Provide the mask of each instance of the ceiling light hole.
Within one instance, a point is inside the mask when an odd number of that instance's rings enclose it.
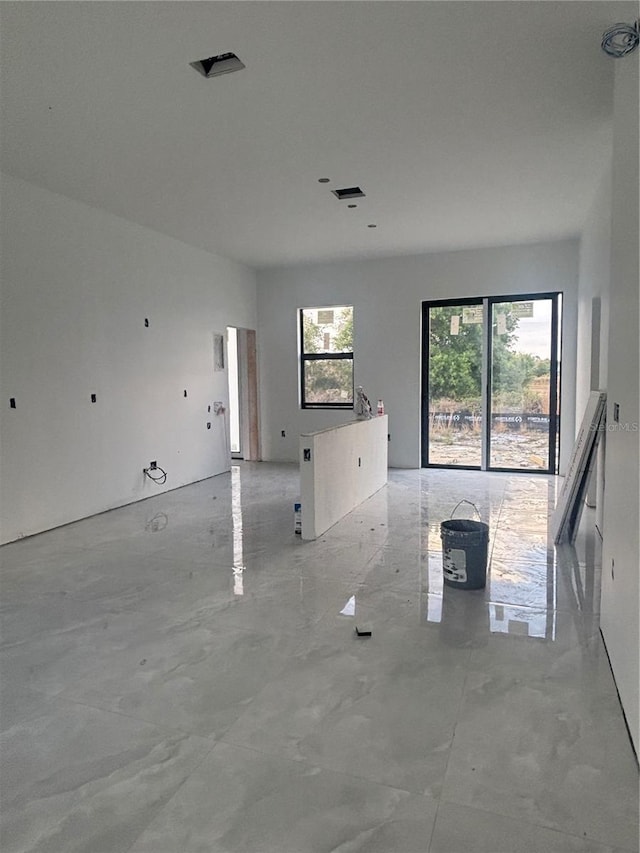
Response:
[[[332,193],[340,200],[351,199],[365,196],[365,194],[360,187],[349,187],[340,189],[332,190]]]
[[[377,225],[375,224],[368,224],[367,227],[370,228],[377,228]]]
[[[330,182],[330,178],[325,178],[327,177],[318,179],[318,182],[321,183],[328,183]]]
[[[357,208],[357,204],[350,204],[346,206],[351,209],[356,208]]]
[[[210,57],[190,63],[191,66],[206,78],[210,78],[240,70],[246,67],[238,57],[233,52],[229,52]]]

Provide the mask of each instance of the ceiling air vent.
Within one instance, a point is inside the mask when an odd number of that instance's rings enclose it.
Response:
[[[350,187],[347,188],[332,190],[332,192],[339,200],[343,200],[357,198],[366,196],[360,187]]]
[[[238,57],[232,51],[190,63],[190,65],[205,77],[210,78],[240,70],[246,67]]]

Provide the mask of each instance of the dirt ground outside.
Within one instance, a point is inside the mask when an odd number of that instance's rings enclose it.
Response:
[[[532,431],[510,432],[492,432],[490,466],[510,468],[519,468],[531,470],[546,470],[548,466],[548,433],[541,431]],[[454,465],[479,465],[481,457],[481,436],[478,430],[433,430],[429,437],[429,462],[433,464]]]

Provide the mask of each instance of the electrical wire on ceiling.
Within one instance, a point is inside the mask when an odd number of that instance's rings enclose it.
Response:
[[[619,23],[615,24],[604,32],[602,39],[601,46],[602,50],[609,55],[615,58],[620,58],[632,52],[637,48],[640,41],[640,19],[633,24]]]

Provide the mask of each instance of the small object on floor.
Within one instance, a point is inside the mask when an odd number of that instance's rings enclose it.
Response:
[[[355,612],[356,602],[355,595],[352,595],[346,603],[342,610],[340,611],[340,615],[349,616],[354,616]]]
[[[355,632],[358,637],[368,637],[372,636],[372,632],[370,631],[360,631],[356,625],[355,630]]]
[[[462,589],[480,589],[485,587],[486,581],[489,535],[489,525],[479,520],[453,518],[455,512],[461,504],[466,503],[473,507],[480,520],[481,515],[475,504],[463,499],[456,504],[449,519],[440,523],[443,554],[443,581],[446,586],[453,586]]]

